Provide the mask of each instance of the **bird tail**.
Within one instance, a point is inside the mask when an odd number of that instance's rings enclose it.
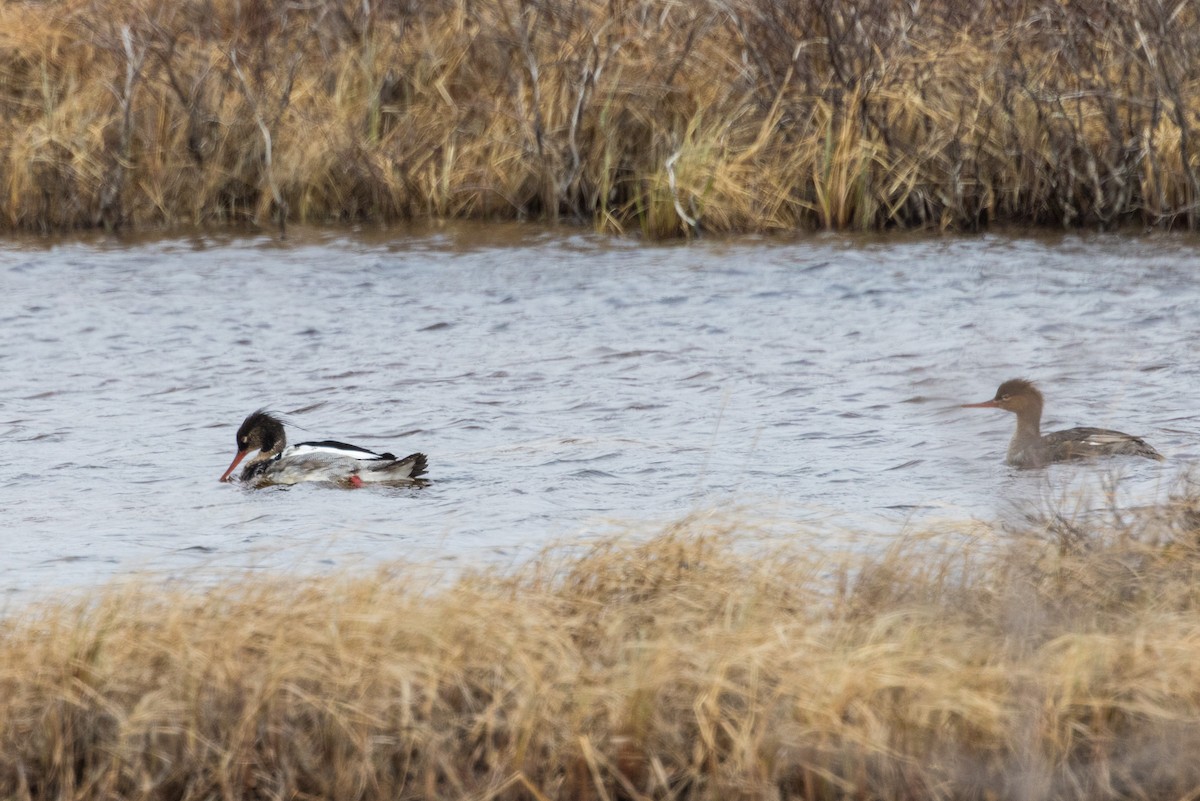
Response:
[[[383,483],[392,483],[421,486],[426,486],[429,482],[421,478],[427,471],[427,455],[417,452],[400,459],[394,459],[388,462],[362,470],[359,474],[360,479],[366,482]]]

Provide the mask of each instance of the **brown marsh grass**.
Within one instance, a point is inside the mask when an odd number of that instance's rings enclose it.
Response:
[[[516,568],[492,569],[432,583],[421,569],[397,565],[372,575],[234,581],[204,590],[169,590],[150,582],[107,592],[82,602],[38,603],[7,617],[0,631],[0,796],[12,799],[904,799],[1052,799],[1193,798],[1200,787],[1200,520],[1195,499],[1088,527],[1059,518],[1013,533],[981,526],[901,534],[887,551],[855,556],[816,546],[827,533],[795,527],[784,536],[729,517],[698,515],[654,533],[554,548]]]
[[[1123,224],[1195,228],[1200,224],[1200,156],[1195,130],[1200,109],[1200,22],[1195,3],[1032,0],[930,0],[431,0],[427,2],[210,0],[9,0],[0,10],[0,228],[42,230],[133,225],[355,221],[386,222],[422,218],[569,219],[607,230],[665,237],[713,232],[909,227],[972,230],[993,222],[1105,227]]]

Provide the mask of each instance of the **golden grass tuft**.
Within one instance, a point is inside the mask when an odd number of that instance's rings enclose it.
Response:
[[[1087,799],[1188,797],[1200,783],[1192,749],[1200,744],[1200,545],[1194,499],[1117,522],[1084,526],[1059,519],[1017,534],[984,527],[900,535],[885,553],[849,555],[818,545],[829,533],[802,529],[767,535],[745,519],[698,514],[658,532],[553,548],[515,569],[489,569],[434,583],[423,569],[396,564],[372,575],[234,581],[204,590],[168,590],[149,582],[100,594],[83,602],[35,604],[3,621],[0,657],[0,795],[6,798],[245,799],[272,798],[404,799],[875,798]]]
[[[907,227],[974,229],[994,221],[1052,226],[1200,226],[1196,117],[1200,109],[1200,20],[1191,4],[1071,2],[986,3],[800,0],[582,0],[559,4],[540,0],[443,0],[404,4],[359,0],[276,4],[227,0],[58,0],[51,15],[38,0],[13,0],[0,6],[0,228],[37,230],[250,221],[261,225],[425,218],[567,219],[656,238],[715,232]]]

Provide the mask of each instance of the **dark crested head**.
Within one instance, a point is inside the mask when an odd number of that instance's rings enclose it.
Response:
[[[236,435],[237,447],[239,452],[251,451],[257,449],[265,451],[281,450],[286,440],[282,422],[277,418],[268,412],[260,409],[254,412],[246,418],[239,428]]]
[[[283,425],[281,421],[266,411],[260,409],[247,417],[237,431],[236,438],[238,451],[225,473],[221,476],[220,481],[227,481],[240,462],[252,451],[258,449],[261,454],[251,458],[245,469],[249,470],[253,465],[282,451],[286,444],[286,439]]]

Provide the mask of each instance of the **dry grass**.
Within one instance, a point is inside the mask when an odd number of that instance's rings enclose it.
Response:
[[[486,571],[430,586],[413,568],[393,567],[373,576],[235,582],[201,592],[169,591],[150,584],[103,594],[82,604],[37,604],[3,622],[0,663],[0,796],[15,799],[758,799],[1077,799],[1194,797],[1200,782],[1194,748],[1200,745],[1200,503],[1189,501],[1086,531],[1060,520],[1025,532],[903,535],[887,553],[857,557],[819,554],[814,531],[766,538],[748,524],[699,515],[649,537],[554,549],[516,569]]]
[[[709,231],[909,227],[974,229],[994,221],[1054,225],[1200,226],[1196,118],[1200,110],[1200,24],[1195,3],[1121,3],[1102,0],[961,3],[885,0],[435,0],[415,4],[369,0],[55,0],[9,0],[0,11],[0,228],[45,230],[98,226],[352,220],[390,221],[428,217],[573,219],[605,229],[666,237]]]

